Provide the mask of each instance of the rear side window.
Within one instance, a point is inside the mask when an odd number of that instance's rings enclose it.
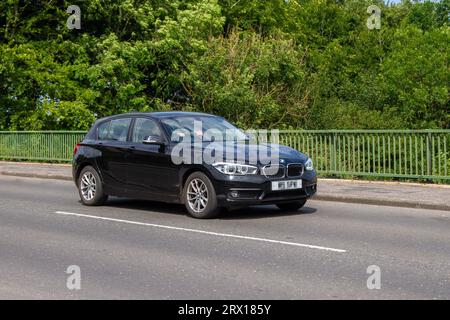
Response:
[[[103,123],[98,127],[98,140],[107,140],[108,132],[110,125],[110,123],[112,122],[108,121]]]
[[[125,118],[123,119],[118,119],[109,121],[101,124],[98,128],[98,140],[125,141],[127,140],[128,132],[131,121],[131,118]]]
[[[126,118],[122,119],[112,120],[111,123],[109,130],[108,136],[108,140],[119,141],[125,141],[127,140],[128,132],[131,120],[131,118]]]
[[[145,118],[138,118],[135,122],[133,135],[132,136],[132,141],[135,142],[142,142],[144,138],[148,137],[149,136],[156,136],[161,137],[161,132],[159,127],[157,123],[153,120]]]

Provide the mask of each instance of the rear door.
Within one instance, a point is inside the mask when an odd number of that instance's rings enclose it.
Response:
[[[114,195],[125,195],[126,193],[127,174],[128,168],[126,156],[131,143],[128,140],[129,131],[132,118],[117,118],[98,125],[98,133],[97,148],[101,151],[102,155],[98,160],[98,164],[105,186],[105,192]]]
[[[135,120],[131,137],[131,147],[127,159],[129,165],[128,178],[127,184],[129,189],[128,195],[143,196],[159,200],[173,200],[174,197],[178,197],[178,167],[172,163],[170,153],[167,147],[167,141],[165,146],[144,144],[142,141],[148,136],[158,136],[165,141],[165,138],[162,129],[156,120],[150,118],[138,117]]]

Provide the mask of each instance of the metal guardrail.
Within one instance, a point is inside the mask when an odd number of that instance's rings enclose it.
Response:
[[[74,148],[78,142],[82,140],[87,133],[83,131],[0,131],[0,158],[5,160],[42,161],[69,162],[72,158]]]
[[[316,170],[322,175],[351,176],[363,176],[416,179],[437,180],[450,180],[450,130],[320,130],[300,131],[286,130],[280,132],[280,142],[308,154],[314,161]]]
[[[351,176],[361,176],[435,180],[450,181],[450,130],[293,130],[279,130],[279,143],[288,145],[309,155],[314,161],[315,168],[320,175]],[[49,161],[70,162],[74,146],[83,139],[85,132],[81,131],[0,131],[0,159],[7,160]]]

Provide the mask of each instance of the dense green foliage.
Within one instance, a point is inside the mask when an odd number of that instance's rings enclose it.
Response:
[[[448,61],[450,53],[449,8],[450,0],[418,2],[406,0],[399,4],[387,6],[381,1],[346,0],[182,0],[2,0],[0,4],[0,130],[87,129],[97,117],[136,110],[195,110],[223,115],[242,127],[265,128],[450,128],[449,69]],[[366,7],[376,3],[381,9],[381,29],[368,30],[366,23],[369,14]],[[72,4],[81,7],[81,30],[69,29],[66,24],[69,14],[65,10]]]

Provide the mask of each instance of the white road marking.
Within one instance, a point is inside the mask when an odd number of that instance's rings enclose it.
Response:
[[[313,249],[323,250],[336,252],[341,253],[347,252],[347,250],[333,248],[299,243],[262,238],[248,236],[220,233],[196,229],[192,229],[172,226],[155,224],[128,220],[117,219],[113,218],[90,215],[75,213],[60,211],[56,211],[55,214],[65,215],[88,218],[102,220],[124,223],[159,228],[165,229],[182,231],[203,234],[224,237],[257,241],[271,243],[302,247]]]

